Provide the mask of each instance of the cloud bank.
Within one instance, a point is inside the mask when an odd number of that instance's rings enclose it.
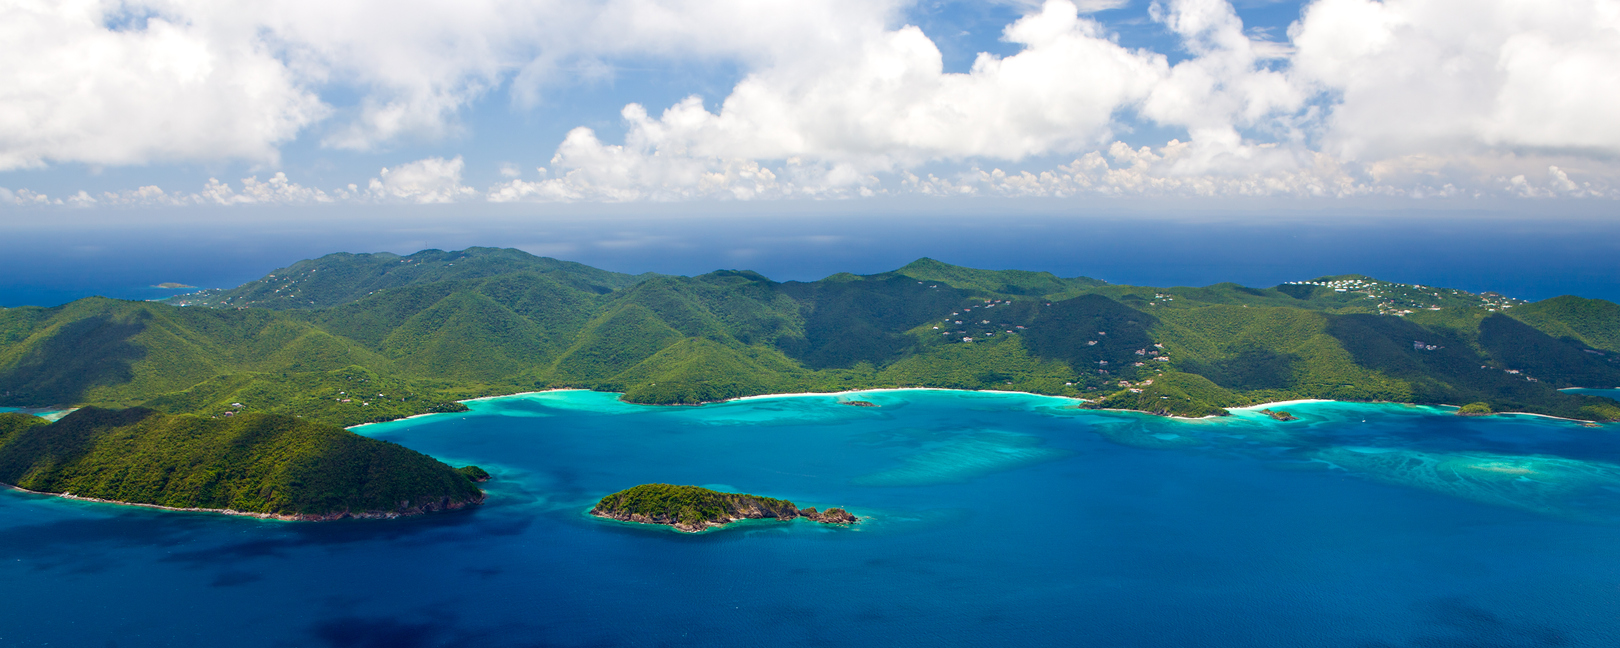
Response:
[[[0,2],[0,52],[39,64],[0,67],[0,171],[69,162],[109,165],[228,159],[275,164],[280,146],[310,131],[327,147],[362,151],[457,133],[461,111],[503,89],[520,105],[532,105],[583,64],[636,56],[737,61],[747,73],[717,106],[693,96],[655,113],[639,103],[623,108],[624,139],[610,143],[583,126],[569,133],[543,169],[504,169],[501,183],[480,190],[462,185],[463,159],[430,158],[392,166],[345,188],[302,188],[282,174],[244,179],[239,190],[214,180],[194,194],[151,188],[58,199],[21,190],[0,190],[0,201],[20,204],[323,202],[598,201],[857,197],[882,194],[1071,196],[1075,195],[1512,196],[1617,197],[1620,165],[1620,0],[1313,0],[1280,42],[1249,34],[1227,0],[1167,0],[1153,3],[1148,14],[1179,41],[1182,57],[1122,46],[1096,13],[1120,2],[1014,2],[1026,12],[1001,33],[1014,55],[980,54],[967,72],[947,72],[939,49],[922,30],[902,23],[904,3],[654,0],[422,3],[242,3],[195,0]],[[1118,140],[1139,125],[1185,133],[1159,146],[1129,146]],[[334,85],[357,90],[345,105],[329,98]]]

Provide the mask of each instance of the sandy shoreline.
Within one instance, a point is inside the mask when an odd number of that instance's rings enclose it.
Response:
[[[1584,424],[1589,423],[1596,423],[1600,425],[1606,424],[1604,422],[1590,421],[1578,419],[1573,419],[1549,415],[1525,412],[1496,412],[1490,416],[1503,415],[1520,415],[1546,418]]]
[[[465,403],[515,397],[556,392],[579,391],[595,391],[584,388],[558,388],[554,389],[520,392],[511,394],[497,395],[473,398],[456,401],[465,404]]]
[[[981,390],[971,390],[944,388],[913,387],[903,388],[884,388],[856,389],[833,392],[803,392],[776,394],[766,394],[733,398],[717,401],[710,401],[703,404],[736,402],[748,400],[790,397],[823,396],[838,396],[854,394],[911,391],[937,391],[1000,394],[1013,394],[1072,400],[1081,400],[1074,397],[1043,394],[1022,391],[989,389]]]
[[[1257,411],[1261,409],[1268,409],[1273,407],[1286,406],[1300,404],[1334,402],[1354,402],[1352,401],[1335,401],[1328,399],[1297,399],[1291,400],[1262,403],[1248,406],[1232,407],[1224,408],[1230,411],[1235,410],[1242,410],[1246,411],[1251,410]]]

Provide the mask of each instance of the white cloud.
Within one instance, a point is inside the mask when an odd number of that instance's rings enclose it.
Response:
[[[1318,0],[1282,44],[1253,37],[1226,0],[1175,0],[1151,6],[1151,14],[1177,36],[1191,56],[1171,67],[1157,54],[1120,48],[1102,27],[1065,0],[1049,0],[1006,29],[1005,39],[1025,49],[1004,59],[982,54],[967,74],[944,74],[937,48],[911,27],[869,33],[847,52],[803,64],[764,67],[748,75],[713,113],[694,96],[653,117],[635,103],[623,110],[627,133],[623,144],[604,144],[588,129],[575,129],[555,153],[550,180],[510,183],[491,191],[501,200],[625,200],[703,197],[844,196],[900,191],[948,195],[982,193],[1061,195],[1078,193],[1331,196],[1382,194],[1427,197],[1452,195],[1603,196],[1619,173],[1605,160],[1620,152],[1620,119],[1609,114],[1620,101],[1620,4],[1612,0],[1574,0],[1553,9],[1523,0]],[[959,160],[971,165],[1088,150],[1075,163],[1038,174],[966,173],[954,179],[919,179],[906,171],[925,163]],[[1103,148],[1122,114],[1186,129],[1188,138],[1157,149]],[[1559,174],[1572,163],[1583,168],[1581,185]],[[905,179],[897,186],[877,179],[893,172]]]
[[[434,157],[380,170],[380,177],[371,179],[368,185],[367,196],[372,199],[388,202],[437,203],[447,203],[479,196],[479,192],[460,183],[464,162],[460,156],[450,160]]]
[[[1025,46],[1022,52],[1003,58],[981,53],[968,73],[944,73],[941,53],[919,29],[910,26],[874,35],[843,53],[832,55],[813,71],[791,66],[762,70],[742,80],[714,114],[693,96],[653,119],[639,106],[627,107],[624,116],[631,130],[625,147],[639,152],[730,159],[781,159],[804,156],[865,171],[884,170],[935,160],[983,156],[1007,159],[1077,150],[1107,141],[1117,109],[1145,98],[1168,67],[1160,55],[1128,50],[1109,40],[1099,23],[1077,16],[1075,5],[1065,0],[1054,0],[1006,28],[1004,39]]]
[[[1288,49],[1273,42],[1254,40],[1244,33],[1243,24],[1226,0],[1176,0],[1167,7],[1154,2],[1150,12],[1183,40],[1183,44],[1194,56],[1174,65],[1166,79],[1154,86],[1140,114],[1162,124],[1185,127],[1193,141],[1223,148],[1235,148],[1242,144],[1239,127],[1265,126],[1286,141],[1299,138],[1286,121],[1276,119],[1299,112],[1307,97],[1284,73],[1262,66],[1266,61],[1287,58]]]
[[[1314,84],[1340,98],[1329,109],[1322,149],[1348,160],[1372,160],[1409,155],[1471,155],[1487,151],[1589,152],[1602,156],[1620,155],[1620,119],[1615,118],[1615,106],[1620,106],[1620,2],[1609,0],[1563,0],[1553,3],[1529,0],[1317,0],[1290,32],[1297,51],[1292,68],[1302,82]]]
[[[470,0],[463,2],[144,0],[0,0],[0,56],[42,64],[0,67],[0,170],[72,161],[99,164],[235,159],[274,163],[279,145],[315,127],[325,146],[369,151],[404,139],[458,134],[457,114],[505,87],[519,105],[533,104],[574,69],[612,75],[612,62],[629,56],[728,61],[746,74],[717,106],[692,96],[654,114],[638,103],[624,107],[625,139],[605,143],[589,128],[573,129],[536,176],[504,164],[500,183],[482,192],[463,185],[463,158],[426,158],[384,169],[369,181],[329,191],[300,186],[281,174],[174,194],[155,187],[58,199],[22,190],[0,192],[0,202],[12,204],[135,204],[512,201],[597,201],[856,197],[875,194],[1002,195],[1154,194],[1197,195],[1615,196],[1620,126],[1620,0],[1313,0],[1283,43],[1253,35],[1226,0],[1161,0],[1149,12],[1191,55],[1172,66],[1161,53],[1121,47],[1095,12],[1119,7],[1123,0],[999,0],[1027,11],[1002,34],[1020,50],[1008,56],[980,55],[966,73],[946,73],[939,49],[919,30],[898,20],[905,0]],[[1186,131],[1161,148],[1132,147],[1113,141],[1135,121]],[[1042,171],[997,172],[1032,159],[1073,159]],[[335,87],[358,98],[343,106],[317,96]],[[916,169],[962,168],[942,179]]]
[[[801,2],[786,0],[467,0],[451,3],[422,0],[278,0],[6,0],[0,3],[0,60],[14,62],[0,67],[0,171],[63,162],[120,165],[170,161],[243,160],[274,163],[279,146],[324,120],[324,146],[365,151],[412,138],[434,139],[461,132],[457,117],[464,108],[515,78],[519,96],[533,98],[577,63],[618,56],[731,57],[751,62],[781,60],[838,48],[857,32],[879,30],[897,8],[900,0]],[[356,97],[337,105],[320,94]]]
[[[49,161],[73,161],[97,164],[140,164],[149,162],[231,159],[275,160],[278,146],[326,114],[326,108],[313,94],[299,86],[291,73],[258,41],[200,27],[163,10],[143,19],[144,29],[110,29],[105,22],[118,4],[91,0],[9,0],[0,6],[0,75],[0,170],[42,166]]]
[[[168,191],[154,185],[93,196],[83,191],[63,199],[21,189],[0,188],[0,203],[15,206],[66,206],[303,205],[337,203],[554,202],[602,202],[692,200],[844,199],[880,195],[954,197],[1258,197],[1331,198],[1381,196],[1417,198],[1620,198],[1620,165],[1567,156],[1524,156],[1505,154],[1450,158],[1415,155],[1368,164],[1346,163],[1324,153],[1274,145],[1247,145],[1238,152],[1252,162],[1245,168],[1231,163],[1216,171],[1187,171],[1210,166],[1207,145],[1173,140],[1162,147],[1133,147],[1120,141],[1045,169],[1011,170],[965,161],[957,172],[917,174],[906,170],[865,174],[843,167],[790,159],[773,167],[753,160],[641,155],[596,140],[581,131],[556,160],[571,165],[553,178],[549,169],[538,169],[538,180],[512,179],[481,192],[461,183],[462,159],[429,158],[386,168],[362,190],[356,184],[325,190],[294,183],[280,172],[261,182],[256,176],[242,179],[239,188],[212,178],[198,192]]]

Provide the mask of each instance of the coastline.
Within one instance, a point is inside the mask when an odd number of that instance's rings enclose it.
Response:
[[[1083,411],[1102,412],[1127,413],[1183,421],[1195,421],[1218,420],[1228,418],[1217,415],[1208,415],[1201,417],[1184,417],[1173,415],[1163,415],[1145,411],[1139,410],[1112,408],[1097,408],[1093,409],[1086,409]]]
[[[509,394],[494,395],[458,400],[453,402],[464,404],[474,402],[556,392],[573,391],[595,391],[584,388],[560,388],[545,390],[520,392]],[[386,424],[432,416],[456,414],[467,414],[464,412],[427,412],[385,421],[376,421],[349,426],[343,429],[352,431],[366,426]]]
[[[31,490],[13,485],[0,483],[0,487],[28,494],[53,497],[82,502],[145,508],[174,512],[183,512],[213,514],[287,522],[302,522],[333,521],[346,518],[361,519],[397,519],[403,517],[411,517],[441,510],[457,510],[469,506],[482,504],[483,498],[475,502],[465,502],[439,509],[427,509],[412,513],[346,512],[337,515],[283,514],[242,511],[231,509],[220,509],[193,507],[175,507],[146,503],[129,502],[81,496],[68,493],[55,493]]]
[[[646,404],[623,401],[623,392],[600,392],[587,388],[561,388],[485,396],[460,400],[455,402],[467,403],[557,392],[581,391],[618,394],[621,402],[650,407],[690,407],[765,399],[825,396],[843,396],[855,394],[916,391],[960,392],[982,394],[1010,394],[1067,400],[1073,402],[1090,402],[1080,397],[1055,395],[1013,390],[983,389],[962,389],[931,387],[887,387],[883,388],[852,389],[830,392],[794,392],[761,394],[689,404]],[[1387,401],[1348,401],[1306,398],[1223,408],[1229,411],[1254,411],[1276,407],[1318,403],[1373,404]],[[1185,421],[1196,421],[1225,418],[1213,415],[1195,418],[1170,415],[1161,415],[1139,410],[1107,408],[1098,408],[1090,411],[1133,413]],[[397,419],[360,424],[345,429],[354,430],[362,427],[459,412],[433,412],[414,415]],[[1590,421],[1526,412],[1499,412],[1495,414],[1509,414],[1535,416],[1579,423],[1590,423]],[[1418,407],[1458,407],[1446,404],[1399,403],[1389,400],[1388,404]]]
[[[596,391],[585,388],[557,388],[553,389],[520,392],[510,394],[496,395],[472,398],[454,401],[460,403],[466,403],[497,399],[556,392],[577,391]]]
[[[835,396],[864,393],[896,392],[905,391],[935,391],[1023,395],[1072,400],[1081,400],[1073,397],[1009,390],[999,390],[993,389],[977,390],[927,387],[901,387],[897,388],[883,388],[855,389],[832,392],[800,392],[776,394],[765,394],[740,397],[715,401],[707,401],[698,405],[725,403],[757,399],[817,396]]]
[[[69,493],[55,493],[31,490],[8,484],[0,484],[5,489],[28,494],[53,497],[75,501],[137,507],[177,512],[189,512],[206,513],[280,521],[296,521],[297,517],[274,514],[247,512],[228,509],[188,508],[174,507],[145,503],[124,502],[113,500],[80,496]]]
[[[1608,424],[1608,422],[1598,421],[1590,421],[1579,419],[1574,419],[1550,415],[1526,412],[1497,412],[1485,417],[1503,415],[1518,415],[1531,416],[1584,424],[1593,423],[1600,425]]]
[[[1268,409],[1273,407],[1313,403],[1340,402],[1352,403],[1357,401],[1334,401],[1330,399],[1296,399],[1292,400],[1269,402],[1246,406],[1232,407],[1224,408],[1229,411],[1240,410],[1246,411],[1251,410],[1257,411],[1261,409]]]

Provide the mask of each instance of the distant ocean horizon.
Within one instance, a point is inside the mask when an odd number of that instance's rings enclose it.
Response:
[[[1514,219],[1462,211],[1304,212],[1287,217],[1238,214],[1106,213],[1073,214],[1055,210],[1001,210],[986,202],[977,213],[935,213],[914,206],[898,213],[878,213],[848,205],[783,208],[728,205],[714,214],[659,218],[626,208],[604,216],[565,210],[517,212],[449,220],[441,213],[400,207],[357,212],[318,207],[295,212],[200,210],[184,225],[154,226],[111,215],[79,227],[9,224],[0,254],[0,306],[52,306],[93,295],[127,299],[155,299],[185,291],[152,287],[171,281],[206,288],[231,288],[298,261],[338,252],[411,252],[431,248],[451,250],[474,246],[509,247],[618,272],[696,275],[719,269],[749,269],[778,281],[812,281],[839,272],[866,274],[892,270],[923,256],[973,268],[1048,271],[1061,276],[1088,276],[1121,285],[1199,286],[1228,281],[1258,288],[1336,274],[1363,274],[1390,281],[1439,286],[1538,300],[1565,294],[1620,301],[1620,220],[1551,215]]]

